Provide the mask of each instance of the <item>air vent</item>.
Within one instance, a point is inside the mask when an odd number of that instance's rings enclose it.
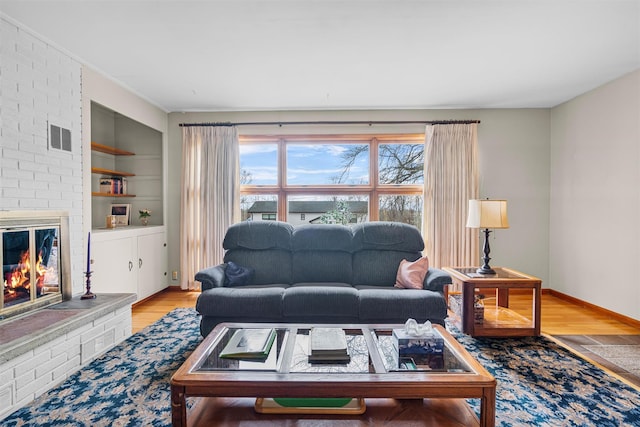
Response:
[[[51,149],[55,149],[70,152],[72,151],[71,138],[71,130],[52,124],[50,124],[49,133],[49,145]]]

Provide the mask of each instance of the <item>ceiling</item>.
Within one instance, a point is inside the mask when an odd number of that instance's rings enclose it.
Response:
[[[231,0],[23,1],[0,1],[0,15],[43,38],[47,42],[93,68],[166,111],[234,111],[261,110],[451,108],[501,108],[552,107],[640,67],[640,0],[442,0]]]

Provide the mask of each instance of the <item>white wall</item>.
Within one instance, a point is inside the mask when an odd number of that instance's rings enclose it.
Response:
[[[491,246],[492,266],[508,266],[539,277],[543,280],[543,286],[548,287],[549,165],[549,109],[495,110],[414,110],[255,112],[217,113],[169,113],[169,138],[168,217],[179,222],[181,153],[182,141],[180,123],[220,122],[356,120],[416,120],[477,119],[481,120],[478,130],[481,184],[481,197],[507,198],[511,228],[507,230],[496,230],[492,235]],[[264,134],[283,133],[294,134],[315,133],[376,132],[397,133],[404,132],[415,133],[424,132],[423,125],[377,126],[336,126],[311,127],[307,126],[267,126],[239,127],[240,134]],[[179,228],[172,219],[168,230],[170,270],[179,271]]]
[[[550,285],[554,289],[640,321],[640,291],[638,271],[640,258],[640,69],[552,109],[551,115],[551,191],[550,231]]]
[[[81,101],[81,65],[69,56],[6,19],[0,19],[0,210],[63,210],[69,213],[72,288],[74,295],[83,291],[83,256],[85,252],[83,226],[82,204],[83,182],[81,124],[82,120]],[[49,122],[71,130],[71,152],[48,149],[48,134]]]

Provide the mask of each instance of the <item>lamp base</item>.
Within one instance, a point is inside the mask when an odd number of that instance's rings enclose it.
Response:
[[[486,275],[494,275],[497,273],[489,265],[489,261],[492,259],[488,256],[490,255],[489,236],[492,230],[486,229],[484,231],[485,236],[484,241],[483,253],[484,251],[483,263],[482,267],[481,267],[475,271],[479,274]]]
[[[486,275],[495,275],[496,273],[497,272],[493,269],[489,267],[485,266],[482,267],[477,269],[476,272],[476,273]]]

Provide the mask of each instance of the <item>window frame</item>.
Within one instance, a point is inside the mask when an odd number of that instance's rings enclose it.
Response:
[[[369,200],[369,221],[379,221],[379,196],[384,195],[423,195],[424,184],[380,184],[378,171],[379,161],[379,144],[423,144],[425,135],[412,133],[414,134],[338,134],[262,135],[240,135],[239,144],[277,144],[277,183],[273,185],[261,185],[241,184],[239,193],[246,196],[255,195],[275,195],[277,199],[277,220],[287,222],[287,204],[289,195],[347,196],[352,195],[367,195]],[[286,147],[288,143],[300,145],[305,144],[313,145],[333,143],[342,145],[353,144],[369,144],[369,184],[338,184],[316,185],[286,185],[287,165],[287,154]]]

